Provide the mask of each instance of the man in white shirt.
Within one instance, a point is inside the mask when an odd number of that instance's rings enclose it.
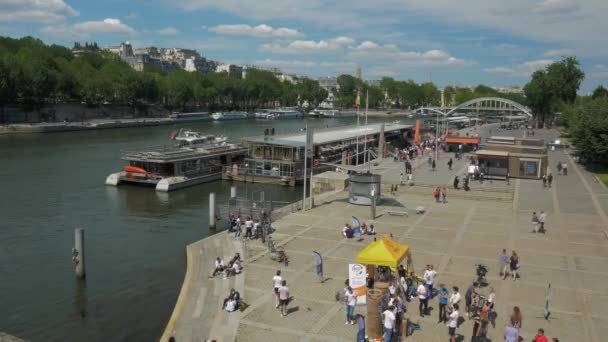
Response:
[[[273,281],[273,285],[276,301],[276,307],[278,310],[279,306],[279,299],[278,290],[281,286],[282,282],[281,271],[279,270],[277,270],[276,274],[273,278],[272,283]]]
[[[389,306],[383,313],[382,315],[384,320],[384,326],[383,341],[391,341],[392,337],[392,334],[395,327],[395,322],[396,318],[393,312],[394,308],[393,306]]]
[[[216,274],[223,271],[225,267],[224,266],[224,260],[219,257],[217,257],[215,261],[215,266],[214,270],[210,276],[209,277],[209,278],[213,278]]]
[[[450,342],[455,342],[456,340],[456,329],[458,325],[459,314],[458,309],[459,309],[458,304],[454,304],[454,307],[452,312],[450,313],[447,325],[448,325],[448,331],[450,338]]]
[[[283,317],[287,315],[287,308],[289,301],[290,295],[286,280],[283,280],[281,285],[282,285],[278,290],[279,300],[280,304],[281,316]]]
[[[460,302],[461,298],[461,296],[459,292],[459,288],[456,286],[453,287],[453,292],[449,299],[449,305],[452,307]]]
[[[540,227],[539,230],[540,233],[545,233],[545,224],[547,216],[545,212],[543,211],[541,211],[539,216],[538,218]]]
[[[349,285],[346,289],[345,293],[346,305],[346,323],[344,324],[349,324],[353,325],[355,323],[354,318],[354,310],[356,303],[357,296]]]
[[[437,272],[433,269],[433,265],[427,265],[427,269],[425,271],[424,275],[425,283],[427,290],[427,297],[431,299],[433,298],[433,290],[434,280],[436,276]]]
[[[254,223],[251,217],[247,217],[247,219],[245,223],[246,229],[245,238],[249,238],[250,239],[252,238],[253,228]]]
[[[419,299],[419,304],[420,316],[423,317],[427,313],[428,309],[428,303],[427,290],[424,284],[420,284],[417,289],[417,295]]]

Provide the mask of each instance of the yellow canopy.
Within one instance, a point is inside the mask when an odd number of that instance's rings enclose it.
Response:
[[[356,255],[356,261],[362,264],[386,266],[396,268],[406,255],[409,249],[409,245],[400,244],[386,236],[381,239],[371,243]]]

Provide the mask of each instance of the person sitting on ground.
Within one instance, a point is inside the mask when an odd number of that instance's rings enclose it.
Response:
[[[376,235],[376,232],[373,224],[371,224],[369,229],[367,233],[369,235]]]
[[[368,229],[366,223],[364,223],[366,222],[362,223],[361,228],[361,235],[366,235],[368,233]]]
[[[212,273],[209,277],[209,278],[213,278],[217,273],[219,273],[223,272],[225,268],[224,263],[224,261],[219,257],[217,257],[215,261],[215,267],[213,272]]]
[[[237,261],[241,261],[240,253],[237,252],[230,260],[229,263],[231,264]]]
[[[224,299],[224,302],[223,307],[226,311],[230,312],[234,312],[235,311],[239,308],[240,304],[240,294],[233,288],[232,288],[228,297]]]
[[[346,224],[342,230],[342,235],[346,238],[351,238],[353,237],[354,233],[353,229],[351,228],[349,224]]]
[[[241,269],[240,261],[236,260],[238,261],[233,262],[226,270],[226,275],[229,276],[233,276],[241,273],[242,267]]]

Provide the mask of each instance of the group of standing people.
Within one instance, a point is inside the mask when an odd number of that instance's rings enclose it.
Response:
[[[433,193],[433,197],[435,198],[436,203],[447,203],[447,190],[445,186],[441,187],[436,187],[436,188]]]
[[[533,212],[531,222],[532,220],[533,228],[532,233],[541,233],[545,234],[546,232],[545,225],[547,217],[546,213],[543,211],[539,211],[541,212],[538,216],[536,212]]]
[[[500,267],[499,276],[501,276],[503,280],[507,278],[507,276],[511,275],[513,282],[519,277],[519,273],[520,263],[519,257],[516,251],[512,251],[511,255],[509,256],[506,250],[507,249],[503,249],[499,256],[499,263]]]

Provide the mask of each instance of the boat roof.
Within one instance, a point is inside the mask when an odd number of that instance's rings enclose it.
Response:
[[[225,145],[210,147],[180,147],[173,145],[169,145],[155,146],[135,151],[124,151],[121,159],[129,161],[136,161],[149,162],[164,163],[188,160],[213,157],[231,154],[239,154],[247,152],[247,148],[240,144],[229,143]]]
[[[356,138],[357,136],[361,136],[380,133],[381,128],[381,124],[371,124],[366,126],[344,126],[322,129],[315,129],[313,141],[315,145],[323,145],[329,143],[338,142]],[[306,131],[281,134],[270,136],[258,136],[241,139],[244,141],[250,143],[296,147],[304,147],[306,140]],[[412,125],[408,125],[392,123],[384,123],[384,129],[385,133],[408,129],[412,128]]]

